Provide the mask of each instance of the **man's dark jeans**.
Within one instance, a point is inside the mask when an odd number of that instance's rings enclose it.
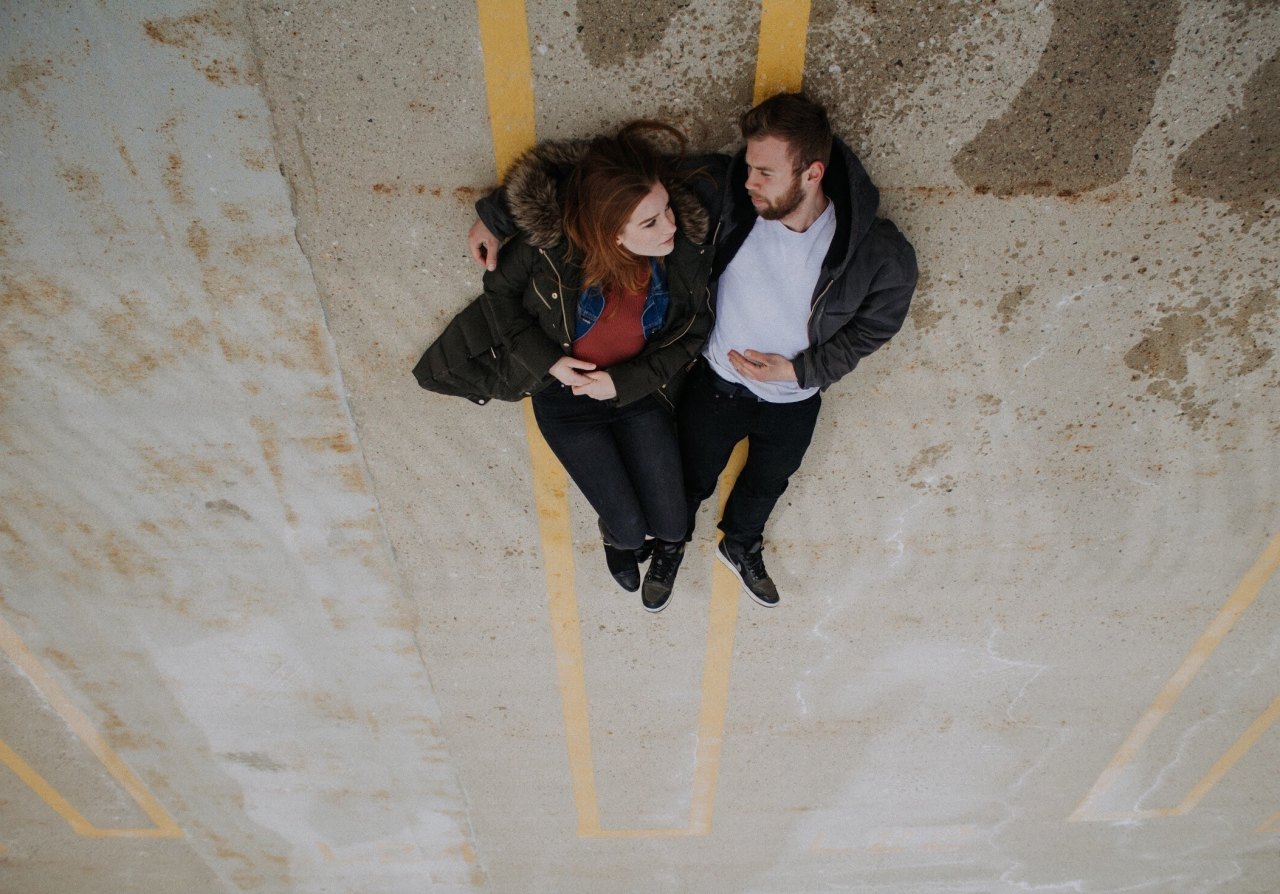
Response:
[[[789,478],[798,469],[812,439],[821,402],[819,393],[795,403],[772,403],[759,400],[744,387],[726,381],[715,374],[704,361],[700,361],[687,379],[678,408],[677,419],[688,509],[688,538],[692,536],[694,522],[700,503],[713,493],[718,479],[738,441],[748,438],[748,457],[728,499],[720,526],[727,539],[749,550],[762,540],[764,527],[774,507],[788,485]]]
[[[672,417],[652,395],[622,407],[584,396],[575,396],[567,386],[555,383],[533,397],[534,414],[545,440],[601,519],[609,544],[626,550],[642,547],[646,535],[673,542],[685,540],[686,513],[678,446]]]

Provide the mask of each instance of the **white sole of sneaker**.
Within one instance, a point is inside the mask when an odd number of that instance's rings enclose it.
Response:
[[[730,571],[738,581],[744,593],[759,605],[768,608],[776,607],[778,603],[770,603],[761,600],[746,584],[738,570],[717,545],[715,551],[715,555],[724,566],[730,570]]]

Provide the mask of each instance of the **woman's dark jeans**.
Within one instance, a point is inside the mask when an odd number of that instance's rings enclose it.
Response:
[[[687,518],[680,458],[672,417],[652,395],[622,407],[584,396],[574,396],[570,388],[556,382],[533,397],[534,414],[544,439],[599,516],[610,544],[623,549],[639,549],[647,535],[673,542],[685,540]]]

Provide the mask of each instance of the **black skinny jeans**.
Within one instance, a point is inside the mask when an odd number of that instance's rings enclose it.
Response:
[[[724,469],[736,444],[744,437],[748,439],[748,457],[728,499],[719,526],[729,541],[750,550],[762,541],[764,527],[777,501],[786,489],[791,475],[798,469],[812,439],[821,402],[819,393],[793,404],[761,401],[743,387],[719,378],[704,361],[700,361],[688,377],[681,396],[677,416],[687,504],[687,537],[691,538],[698,507],[715,489],[718,477]]]
[[[626,550],[641,547],[647,534],[673,543],[685,540],[686,510],[679,453],[671,414],[651,395],[621,407],[585,396],[574,396],[570,388],[557,382],[532,397],[535,418],[548,445],[601,519],[609,544]]]

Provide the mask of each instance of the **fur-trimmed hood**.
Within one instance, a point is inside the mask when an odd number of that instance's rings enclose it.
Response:
[[[590,144],[588,140],[546,141],[525,152],[511,168],[504,182],[507,201],[513,219],[532,246],[545,249],[556,247],[564,241],[562,189],[574,167],[588,150]],[[710,223],[708,211],[678,175],[663,181],[680,230],[693,242],[701,244],[706,241]]]

